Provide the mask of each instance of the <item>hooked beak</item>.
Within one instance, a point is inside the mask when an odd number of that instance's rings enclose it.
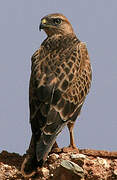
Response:
[[[42,28],[43,29],[44,28],[41,22],[40,24],[39,28],[40,32]]]
[[[47,21],[46,19],[42,19],[39,27],[40,32],[42,28],[43,30],[45,28],[47,24],[46,25]]]

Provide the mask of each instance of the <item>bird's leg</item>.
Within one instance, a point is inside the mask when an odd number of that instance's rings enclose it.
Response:
[[[63,152],[67,153],[65,152],[71,152],[72,151],[78,153],[79,153],[79,151],[74,142],[74,137],[73,133],[74,123],[69,122],[67,125],[69,130],[70,136],[70,143],[69,147],[65,147],[63,148]]]
[[[67,125],[69,130],[70,136],[70,143],[69,147],[74,148],[72,149],[76,149],[77,148],[74,142],[74,134],[73,133],[74,123],[70,123],[70,121]]]

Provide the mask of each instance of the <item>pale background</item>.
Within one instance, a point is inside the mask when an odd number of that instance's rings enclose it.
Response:
[[[71,1],[65,0],[9,0],[1,0],[0,3],[0,151],[4,149],[12,152],[16,152],[23,154],[28,147],[30,139],[31,133],[29,122],[28,91],[31,61],[30,60],[31,56],[40,45],[46,36],[44,32],[39,32],[38,27],[40,23],[40,19],[47,14],[59,12],[68,17],[79,39],[87,43],[87,45],[91,60],[93,72],[93,78],[91,90],[85,101],[80,118],[77,120],[75,128],[75,139],[76,143],[79,148],[90,148],[94,149],[117,150],[117,0],[75,0]],[[67,146],[69,143],[69,137],[67,128],[65,128],[64,133],[57,138],[60,146]]]

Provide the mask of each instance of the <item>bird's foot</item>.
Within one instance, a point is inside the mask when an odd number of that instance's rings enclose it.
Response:
[[[62,151],[61,147],[60,149],[59,147],[57,143],[58,142],[55,142],[52,148],[50,153],[58,153]]]
[[[70,152],[79,153],[79,150],[76,145],[70,145],[69,147],[65,147],[62,149],[64,153],[65,152],[66,154],[66,152]]]
[[[62,149],[58,147],[59,148],[52,148],[51,153],[58,153],[62,152]]]
[[[35,157],[31,157],[30,155],[26,155],[26,156],[21,166],[21,172],[24,177],[31,177],[36,174],[37,168],[38,164],[37,166],[37,159],[36,161]]]

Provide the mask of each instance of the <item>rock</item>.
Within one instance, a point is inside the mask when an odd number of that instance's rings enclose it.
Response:
[[[0,180],[80,180],[78,179],[87,180],[117,180],[117,152],[98,151],[94,150],[79,150],[80,154],[73,151],[72,151],[68,148],[66,153],[62,150],[57,153],[50,153],[43,167],[37,169],[37,173],[33,176],[27,179],[23,177],[20,171],[20,169],[23,159],[24,161],[24,156],[20,156],[19,154],[13,153],[8,153],[7,151],[3,151],[0,155]]]
[[[19,173],[21,175],[18,170],[14,167],[10,166],[6,164],[0,163],[0,180],[7,180],[12,178],[12,179],[16,177],[16,173],[19,177]]]
[[[71,154],[71,158],[74,159],[80,159],[78,158],[85,159],[86,157],[86,155],[82,154]]]
[[[110,166],[107,160],[99,157],[97,157],[97,161],[102,165],[106,167],[104,168],[109,168]]]
[[[61,150],[65,153],[67,153],[71,152],[75,153],[79,153],[79,149],[77,148],[73,149],[72,147],[65,147]]]
[[[83,177],[84,173],[83,169],[78,165],[75,163],[71,161],[65,160],[64,159],[61,163],[61,166],[67,170],[72,172],[72,173],[76,174],[80,177]]]
[[[58,148],[54,148],[50,151],[53,153],[58,153],[62,152],[62,149],[57,147]]]
[[[116,170],[115,168],[114,173],[117,177],[117,169]]]
[[[41,171],[42,171],[42,176],[47,178],[49,175],[49,170],[48,169],[43,167]]]
[[[55,153],[53,153],[49,155],[47,161],[53,163],[51,162],[55,162],[55,160],[59,158],[59,155]]]
[[[84,172],[82,168],[73,162],[67,160],[63,160],[61,163],[60,167],[58,168],[57,169],[52,180],[71,180],[71,179],[75,180],[79,180],[83,178],[84,176]]]
[[[73,161],[74,162],[78,164],[78,165],[82,167],[84,165],[84,161],[86,157],[86,155],[82,154],[71,154],[71,156],[70,156]]]
[[[61,153],[60,155],[60,159],[63,160],[70,160],[69,154],[67,153]]]

